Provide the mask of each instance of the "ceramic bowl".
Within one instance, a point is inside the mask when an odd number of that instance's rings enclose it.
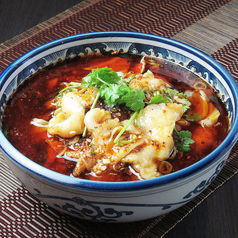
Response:
[[[205,79],[218,93],[228,109],[230,121],[230,132],[221,145],[205,158],[191,166],[174,173],[153,179],[129,182],[102,182],[85,180],[63,175],[45,168],[28,159],[12,146],[1,131],[0,136],[0,147],[7,163],[15,175],[31,194],[57,210],[76,217],[101,222],[131,222],[155,217],[171,211],[187,203],[204,190],[215,178],[222,169],[237,138],[238,120],[238,98],[236,83],[229,73],[219,64],[211,58],[198,50],[177,41],[153,35],[131,32],[97,32],[71,36],[45,44],[25,54],[10,65],[0,76],[0,113],[2,117],[4,108],[9,97],[26,78],[45,67],[66,59],[99,51],[103,54],[115,51],[127,52],[134,54],[154,56],[177,65],[177,69],[192,71]]]

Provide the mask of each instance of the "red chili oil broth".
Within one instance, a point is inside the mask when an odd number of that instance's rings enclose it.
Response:
[[[77,162],[57,156],[62,150],[64,146],[64,140],[57,136],[52,136],[47,133],[47,129],[35,126],[30,123],[33,118],[40,118],[49,121],[55,108],[51,103],[55,95],[65,86],[61,85],[66,82],[80,82],[83,77],[90,73],[92,69],[106,67],[112,68],[114,71],[131,72],[137,74],[141,71],[140,57],[137,56],[119,55],[118,56],[96,57],[84,58],[62,63],[54,67],[45,69],[36,74],[21,85],[8,102],[4,112],[2,128],[11,144],[25,156],[39,164],[54,171],[70,176]],[[189,125],[180,126],[182,130],[188,130],[192,132],[192,139],[196,142],[190,146],[191,150],[187,153],[177,153],[175,158],[168,160],[173,166],[173,172],[187,167],[195,163],[203,158],[211,152],[223,141],[227,134],[229,126],[227,112],[223,104],[210,86],[206,84],[205,92],[210,100],[220,112],[220,116],[215,127],[204,128],[196,122],[190,122]],[[170,84],[176,89],[182,92],[186,90],[193,90],[193,84],[201,82],[205,83],[196,75],[187,70],[172,64],[158,59],[146,58],[146,64],[145,73],[148,69],[153,72],[155,76],[164,80]],[[111,167],[99,175],[85,171],[79,176],[85,179],[105,181],[128,181],[141,179],[138,173],[135,172],[130,164],[122,165],[118,164],[118,169]],[[124,120],[129,117],[129,113],[123,108],[121,108],[121,114]]]

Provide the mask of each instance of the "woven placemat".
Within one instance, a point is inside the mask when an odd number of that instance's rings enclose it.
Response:
[[[238,0],[218,0],[176,0],[135,0],[86,0],[54,17],[5,42],[0,45],[0,73],[4,70],[8,65],[20,56],[30,50],[49,41],[70,35],[88,32],[117,30],[124,31],[134,31],[155,34],[179,40],[198,48],[211,56],[223,65],[233,76],[237,80],[238,57],[237,50],[238,39],[235,38],[237,29]],[[168,214],[149,220],[126,224],[102,224],[76,219],[58,212],[35,198],[26,190],[21,185],[11,172],[0,154],[0,232],[0,237],[91,237],[95,238],[122,237],[127,238],[162,237],[212,193],[238,172],[238,145],[236,143],[226,164],[221,172],[211,185],[192,201],[180,208]],[[223,35],[219,27],[227,26]]]

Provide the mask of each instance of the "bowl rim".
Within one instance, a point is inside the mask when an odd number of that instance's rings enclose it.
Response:
[[[211,57],[199,50],[186,44],[166,37],[144,33],[121,31],[104,31],[102,32],[91,32],[69,36],[52,41],[42,45],[24,54],[12,63],[4,70],[0,76],[0,90],[4,83],[5,79],[18,67],[34,56],[53,47],[68,43],[74,41],[92,38],[113,37],[130,37],[136,39],[142,39],[156,41],[168,44],[181,50],[186,51],[203,60],[208,63],[224,78],[230,89],[234,97],[234,106],[235,114],[233,124],[227,136],[221,144],[212,152],[201,160],[188,167],[173,173],[159,177],[146,180],[122,182],[93,181],[89,180],[81,179],[61,174],[46,168],[32,161],[23,155],[13,147],[3,134],[2,130],[0,130],[0,149],[16,164],[21,167],[29,173],[48,181],[69,187],[97,191],[111,191],[111,192],[144,189],[161,186],[178,181],[187,177],[189,177],[207,167],[219,158],[225,155],[234,145],[238,138],[238,119],[237,115],[238,111],[238,104],[237,83],[227,70]]]

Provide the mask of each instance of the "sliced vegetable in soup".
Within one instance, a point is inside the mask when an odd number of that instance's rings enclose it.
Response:
[[[100,56],[82,58],[40,71],[22,85],[9,101],[6,107],[3,118],[3,129],[9,141],[23,154],[40,165],[63,174],[85,179],[105,181],[127,181],[153,178],[175,172],[191,165],[202,159],[216,148],[224,139],[228,133],[229,127],[227,112],[223,104],[212,88],[199,77],[181,66],[166,62],[156,58],[120,54],[122,55]]]

